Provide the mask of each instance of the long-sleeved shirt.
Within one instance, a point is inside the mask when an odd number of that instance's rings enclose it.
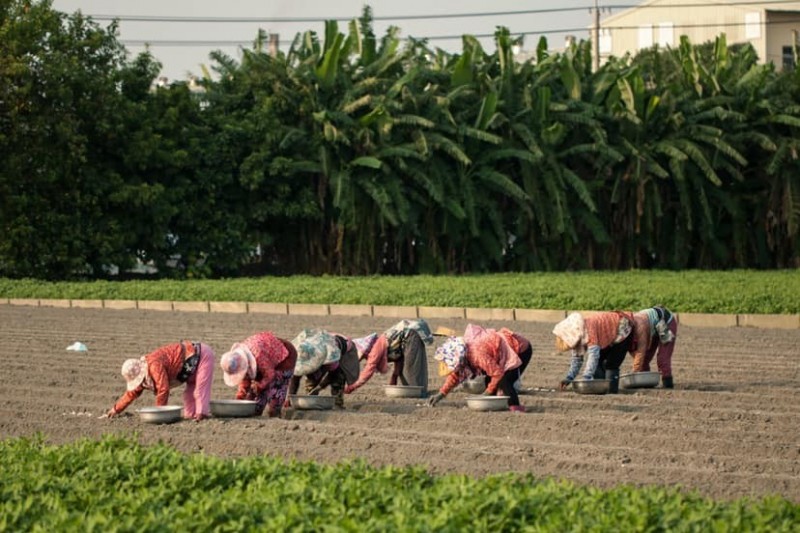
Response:
[[[185,359],[195,353],[192,343],[184,342],[165,345],[146,355],[148,377],[138,387],[123,394],[114,405],[114,410],[117,414],[123,411],[135,400],[140,397],[146,388],[153,390],[156,397],[156,405],[161,407],[168,404],[170,388],[180,384],[177,378],[182,369]]]
[[[384,373],[388,372],[388,341],[385,334],[379,335],[366,357],[367,362],[365,366],[361,371],[358,378],[353,384],[349,385],[345,388],[345,392],[350,393],[362,386],[377,372]]]
[[[530,347],[530,341],[521,335],[512,331],[504,327],[497,331],[506,341],[513,350],[518,354],[522,353]]]
[[[256,373],[253,379],[247,373],[239,384],[236,399],[244,399],[254,385],[260,390],[265,390],[275,377],[277,371],[293,370],[297,358],[291,358],[289,350],[282,340],[276,337],[271,332],[262,332],[251,336],[240,343],[250,350],[256,362]]]
[[[506,371],[519,367],[522,361],[505,340],[502,335],[493,330],[487,330],[481,334],[466,341],[467,349],[464,364],[466,368],[456,368],[448,376],[439,392],[445,395],[467,378],[481,373],[490,377],[490,381],[486,388],[486,394],[491,395],[495,394],[502,378]]]
[[[588,340],[585,346],[580,346],[572,351],[572,355],[568,372],[565,379],[569,381],[574,380],[580,370],[584,360],[584,349],[588,356],[583,375],[583,379],[592,379],[600,359],[600,350],[613,345],[617,339],[620,323],[622,316],[617,312],[602,312],[584,318],[584,322]]]
[[[649,364],[655,354],[657,363],[659,371],[663,377],[672,377],[671,360],[676,340],[662,345],[654,331],[655,324],[654,318],[645,312],[638,312],[634,315],[634,333],[636,340],[636,346],[632,353],[633,357],[633,372],[649,371]],[[676,317],[672,315],[668,327],[676,335],[678,323]]]

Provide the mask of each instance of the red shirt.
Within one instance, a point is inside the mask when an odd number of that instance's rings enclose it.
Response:
[[[466,363],[475,375],[479,371],[490,377],[490,381],[486,389],[487,394],[495,394],[500,381],[507,370],[517,367],[521,362],[516,354],[509,354],[509,346],[498,332],[486,330],[486,332],[466,342],[467,347],[466,358]],[[454,371],[449,374],[445,383],[439,391],[446,395],[467,376],[464,372]]]
[[[191,342],[184,342],[165,345],[146,355],[145,359],[147,363],[147,375],[143,383],[133,390],[127,391],[122,395],[114,406],[114,411],[118,413],[123,411],[136,399],[140,396],[146,388],[152,390],[156,396],[156,406],[167,406],[170,388],[181,384],[177,379],[183,365],[185,358],[194,354],[194,348]]]

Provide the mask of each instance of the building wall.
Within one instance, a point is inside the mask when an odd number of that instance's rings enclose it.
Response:
[[[768,21],[767,30],[767,36],[765,50],[766,56],[758,56],[768,61],[772,61],[780,70],[783,60],[783,47],[791,47],[795,37],[793,30],[800,34],[800,12],[792,12],[766,11],[766,20]]]
[[[601,60],[611,55],[622,57],[628,52],[635,53],[654,44],[674,47],[679,44],[681,35],[686,35],[694,45],[714,40],[720,33],[725,33],[729,44],[749,42],[753,45],[761,61],[772,60],[780,68],[782,56],[782,47],[791,43],[791,30],[800,28],[800,13],[800,1],[781,5],[781,9],[797,9],[798,12],[778,12],[765,9],[770,4],[740,6],[720,5],[701,7],[680,7],[681,4],[698,4],[697,0],[653,0],[601,20],[600,50]],[[666,5],[671,7],[654,7],[658,5]]]

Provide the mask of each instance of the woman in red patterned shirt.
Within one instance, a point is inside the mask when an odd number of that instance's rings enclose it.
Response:
[[[297,357],[297,352],[290,342],[280,339],[269,332],[262,332],[253,335],[239,343],[235,343],[229,352],[225,353],[220,360],[226,386],[238,387],[236,399],[256,400],[256,414],[261,415],[267,407],[269,417],[279,416],[287,395],[287,391],[292,378]]]
[[[127,390],[106,414],[110,418],[122,412],[147,389],[155,393],[157,406],[167,405],[171,388],[186,383],[183,395],[184,410],[182,415],[186,418],[193,418],[198,421],[208,417],[210,413],[210,399],[215,357],[212,348],[204,343],[183,341],[163,346],[139,359],[128,359],[123,363],[122,374],[127,383]]]
[[[522,353],[518,354],[506,339],[506,335],[474,325],[467,325],[464,337],[452,337],[436,350],[434,358],[441,362],[440,373],[448,376],[440,391],[429,398],[428,405],[433,407],[461,382],[475,376],[485,375],[489,379],[484,395],[495,395],[499,391],[509,397],[509,410],[524,412],[524,406],[520,405],[519,397],[514,384],[520,377],[521,373],[530,361],[532,349],[527,350],[522,343]],[[520,336],[517,343],[524,339]],[[507,330],[507,334],[513,333]]]

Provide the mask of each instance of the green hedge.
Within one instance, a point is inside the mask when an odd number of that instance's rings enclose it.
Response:
[[[457,276],[339,277],[318,277],[304,276],[175,281],[171,280],[145,281],[43,282],[35,280],[13,280],[0,278],[0,298],[107,299],[313,303],[547,309],[637,309],[660,303],[680,312],[735,313],[800,313],[800,270],[777,271],[650,271],[506,274]]]
[[[264,456],[239,459],[223,459],[197,454],[185,455],[165,445],[143,447],[131,440],[110,436],[98,441],[83,440],[66,446],[47,446],[41,438],[0,441],[0,531],[214,531],[559,531],[792,531],[800,521],[800,506],[779,497],[729,502],[717,502],[673,489],[622,486],[607,491],[550,480],[538,480],[529,475],[502,474],[479,479],[461,475],[432,476],[420,468],[374,468],[359,462],[327,466],[310,463],[288,462]]]

